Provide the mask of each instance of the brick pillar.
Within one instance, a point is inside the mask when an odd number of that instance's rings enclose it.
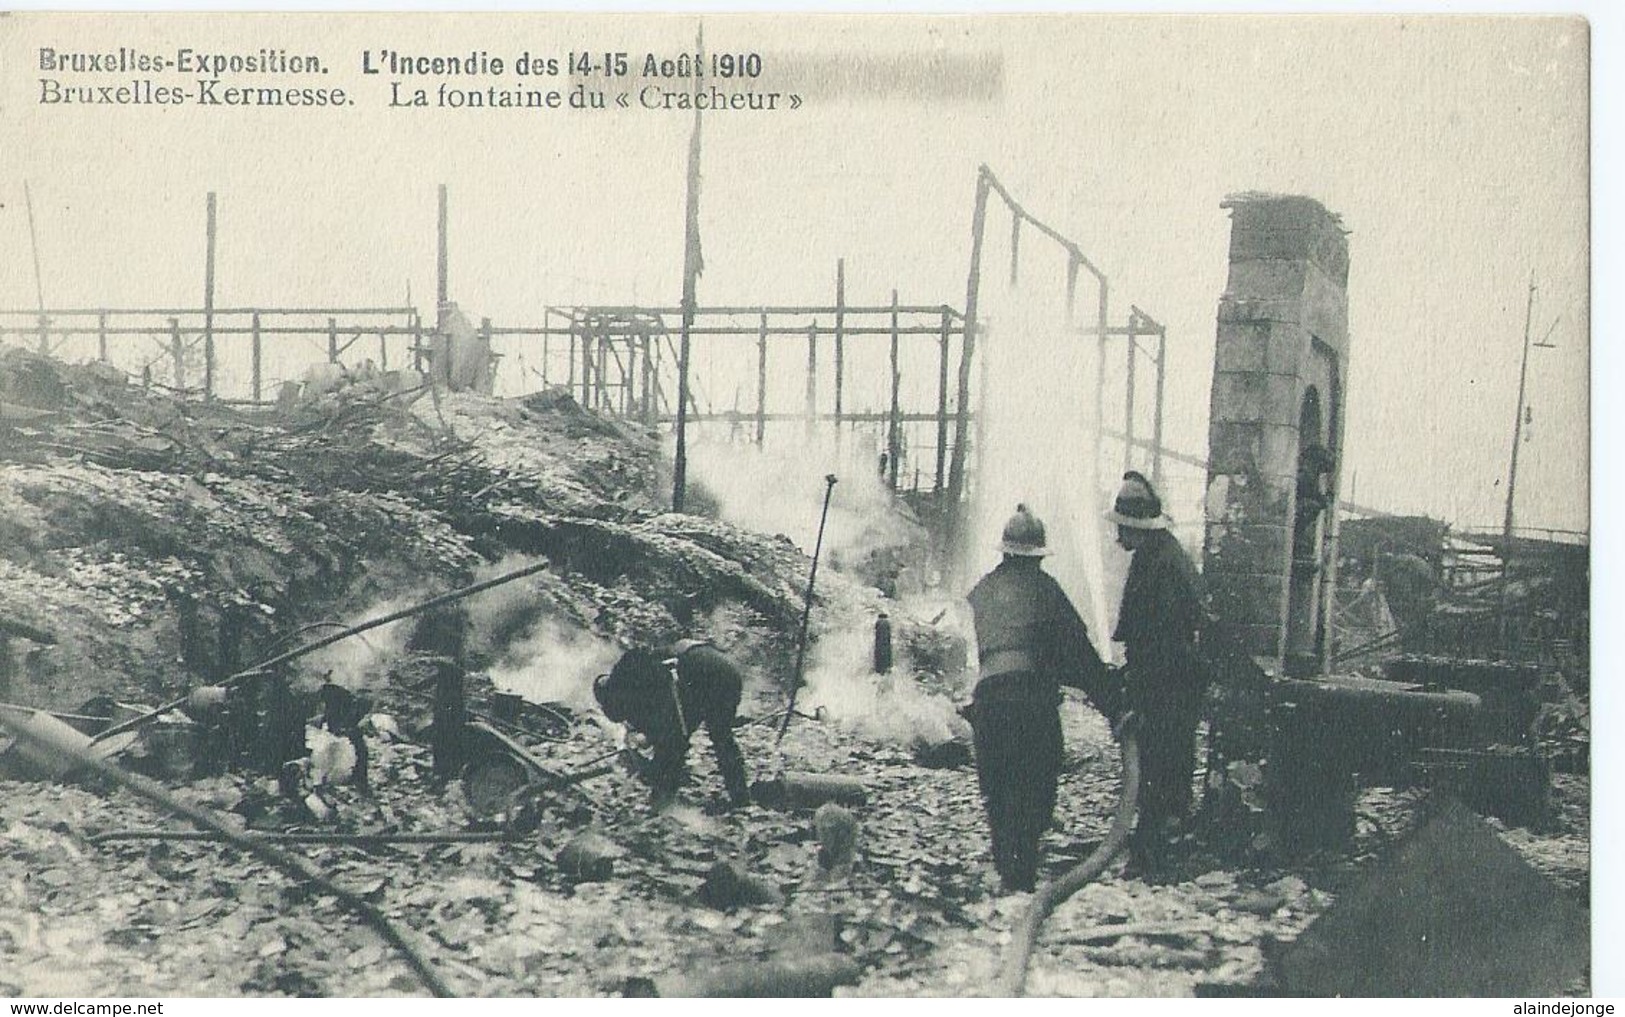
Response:
[[[1340,463],[1344,389],[1347,375],[1347,243],[1338,217],[1307,197],[1247,194],[1224,201],[1232,216],[1229,280],[1219,304],[1215,367],[1211,400],[1204,576],[1221,626],[1270,674],[1282,675],[1290,657],[1316,656],[1322,669],[1330,649],[1324,609],[1334,576],[1335,512],[1327,511],[1318,523],[1303,525],[1296,496],[1302,452],[1311,443],[1319,443]],[[1335,466],[1323,481],[1335,500],[1338,471]],[[1307,420],[1318,417],[1317,435],[1300,434]],[[1294,565],[1294,531],[1302,535]]]

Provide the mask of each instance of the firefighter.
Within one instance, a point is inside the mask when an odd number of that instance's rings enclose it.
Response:
[[[594,681],[593,692],[607,719],[624,724],[649,741],[653,758],[635,764],[660,803],[671,798],[687,778],[687,751],[694,731],[705,727],[732,806],[749,803],[749,790],[743,756],[732,730],[742,696],[743,676],[737,665],[709,643],[684,639],[665,653],[643,648],[628,650],[608,673]]]
[[[981,671],[967,715],[972,723],[979,785],[988,816],[995,867],[1006,891],[1032,890],[1036,881],[1040,837],[1052,822],[1063,751],[1060,717],[1061,684],[1081,689],[1109,718],[1116,715],[1109,693],[1108,674],[1080,616],[1055,579],[1041,569],[1041,560],[1048,552],[1044,524],[1024,505],[1019,505],[1002,533],[1003,560],[969,592]]]
[[[1195,648],[1202,612],[1200,585],[1194,566],[1170,530],[1171,522],[1150,482],[1141,473],[1129,471],[1106,519],[1117,525],[1118,543],[1132,554],[1113,640],[1125,645],[1124,704],[1137,720],[1142,760],[1142,782],[1138,820],[1130,842],[1130,870],[1153,875],[1166,865],[1168,848],[1190,808],[1197,725],[1201,715],[1207,675]]]

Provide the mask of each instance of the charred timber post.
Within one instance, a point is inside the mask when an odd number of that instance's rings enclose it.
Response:
[[[1108,314],[1109,306],[1109,289],[1105,276],[1094,271],[1097,284],[1097,341],[1095,400],[1095,455],[1089,466],[1089,481],[1098,489],[1100,482],[1100,445],[1099,436],[1104,433],[1105,358],[1107,347]]]
[[[844,257],[837,261],[835,321],[834,418],[837,444],[840,442],[843,407],[845,322],[845,282]]]
[[[1135,400],[1138,326],[1139,319],[1137,310],[1131,309],[1129,317],[1129,326],[1126,338],[1124,450],[1123,467],[1125,472],[1133,468],[1132,460],[1135,438]]]
[[[175,376],[175,390],[184,396],[186,384],[185,379],[184,354],[184,346],[178,318],[172,317],[168,320],[170,325],[171,351]]]
[[[98,359],[104,363],[108,361],[108,346],[107,323],[108,315],[105,310],[98,313]]]
[[[765,436],[766,414],[767,353],[768,317],[764,309],[760,315],[760,320],[757,344],[757,402],[755,441],[758,447],[763,445]]]
[[[941,313],[939,345],[938,394],[936,420],[937,430],[935,466],[935,491],[940,494],[943,489],[945,480],[945,461],[947,452],[949,347],[950,343],[951,318],[948,308],[944,307]]]
[[[816,422],[818,328],[816,322],[808,325],[807,336],[807,370],[805,382],[804,414],[806,432],[810,437]]]
[[[594,408],[605,409],[610,401],[608,384],[607,380],[609,352],[612,339],[606,325],[605,331],[598,337],[594,373]]]
[[[1079,277],[1080,259],[1076,252],[1072,252],[1067,265],[1065,312],[1068,325],[1072,325],[1075,311],[1077,282]]]
[[[446,184],[440,184],[438,188],[437,241],[437,309],[448,303],[449,285],[448,218],[448,193]]]
[[[336,318],[329,316],[327,334],[328,362],[336,365],[339,361],[339,353],[338,334]]]
[[[964,328],[958,372],[955,433],[949,476],[949,506],[948,545],[953,548],[958,541],[963,523],[962,500],[964,489],[965,450],[969,435],[969,395],[972,365],[976,340],[979,287],[982,253],[990,185],[990,172],[984,164],[979,169],[972,221],[972,247],[967,282]]]
[[[1019,271],[1019,254],[1020,228],[1022,220],[1021,214],[1012,216],[1010,246],[1010,276],[1009,283],[1012,289],[1018,285]]]
[[[215,270],[216,264],[217,210],[216,192],[207,192],[206,207],[206,252],[204,310],[204,399],[212,399],[214,395],[215,370],[214,320]]]
[[[899,462],[901,447],[900,394],[899,337],[899,309],[898,291],[893,288],[891,298],[889,359],[890,365],[890,402],[888,436],[888,484],[891,490],[897,491],[899,482]]]
[[[655,344],[652,335],[646,334],[641,337],[641,344],[643,352],[642,365],[642,395],[641,400],[643,421],[647,424],[654,424],[656,411],[653,394]]]
[[[1163,449],[1164,423],[1164,400],[1166,361],[1166,326],[1159,326],[1157,334],[1157,349],[1155,363],[1155,388],[1152,445],[1152,460],[1153,484],[1159,491],[1163,490]]]
[[[261,401],[263,383],[261,317],[257,311],[251,315],[250,324],[251,354],[251,392],[253,400],[257,402]]]

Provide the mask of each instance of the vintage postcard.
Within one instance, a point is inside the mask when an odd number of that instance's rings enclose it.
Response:
[[[22,12],[0,17],[0,887],[0,995],[37,1001],[312,996],[1498,996],[1536,1007],[1592,992],[1590,541],[1590,25],[1580,17]]]

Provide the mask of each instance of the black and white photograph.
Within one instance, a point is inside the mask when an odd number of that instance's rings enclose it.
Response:
[[[147,12],[0,12],[0,996],[46,1008],[124,999],[143,1015],[166,1000],[421,997],[1491,997],[1535,1008],[1611,992],[1592,871],[1592,25],[1580,15]]]

